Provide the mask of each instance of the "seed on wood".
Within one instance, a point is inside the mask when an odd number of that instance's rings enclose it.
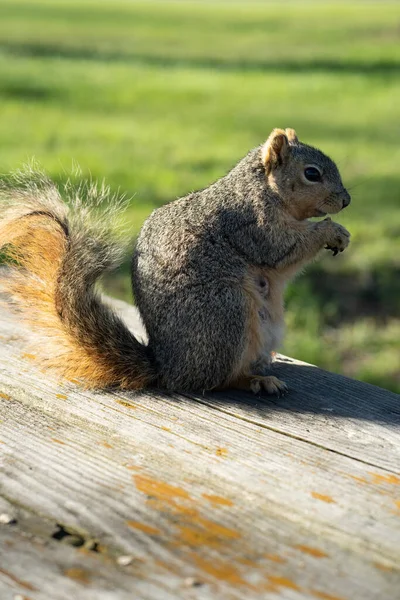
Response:
[[[5,513],[1,513],[3,514],[0,514],[0,523],[3,524],[16,524],[17,522],[17,520],[13,517]]]
[[[133,556],[126,555],[122,555],[117,558],[117,563],[121,566],[126,566],[130,565],[133,561]]]
[[[187,587],[198,587],[202,585],[203,585],[203,583],[197,579],[193,577],[189,577],[184,580],[184,585]]]

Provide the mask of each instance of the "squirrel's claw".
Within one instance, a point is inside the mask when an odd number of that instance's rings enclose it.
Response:
[[[324,247],[326,248],[324,249],[331,250],[332,250],[333,254],[333,256],[336,256],[339,252],[343,252],[344,248],[340,249],[336,247],[332,247],[328,245]]]

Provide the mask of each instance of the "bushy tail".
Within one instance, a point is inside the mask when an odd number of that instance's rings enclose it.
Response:
[[[78,189],[66,185],[64,190],[69,197],[68,204],[63,201],[57,187],[42,174],[28,169],[13,175],[0,185],[0,248],[8,267],[0,269],[1,288],[26,321],[30,323],[38,333],[44,334],[35,351],[44,367],[53,369],[69,380],[78,380],[88,387],[101,387],[116,386],[127,389],[139,389],[150,385],[155,379],[155,369],[148,348],[136,339],[117,315],[103,303],[95,285],[100,276],[117,265],[123,256],[119,245],[113,240],[109,214],[96,215],[99,204],[108,197],[108,190],[90,185],[82,186]]]

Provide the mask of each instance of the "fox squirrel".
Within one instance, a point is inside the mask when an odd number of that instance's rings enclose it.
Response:
[[[328,217],[316,222],[307,219],[338,212],[351,202],[334,162],[320,151],[299,141],[293,129],[274,129],[265,143],[249,152],[229,173],[204,190],[191,193],[154,211],[142,227],[133,256],[132,275],[134,295],[149,338],[148,346],[139,342],[122,321],[102,300],[94,286],[100,276],[120,259],[120,253],[108,230],[108,217],[94,221],[89,207],[77,199],[69,206],[63,202],[57,189],[45,176],[19,178],[3,183],[0,194],[4,204],[0,221],[0,247],[8,260],[9,268],[3,270],[2,285],[24,318],[45,335],[46,342],[38,349],[45,367],[56,369],[65,378],[77,380],[90,387],[115,386],[126,389],[139,389],[152,386],[175,391],[195,391],[236,388],[281,395],[287,391],[286,384],[268,373],[271,354],[282,341],[284,325],[283,293],[287,282],[324,247],[340,253],[349,244],[349,232]]]

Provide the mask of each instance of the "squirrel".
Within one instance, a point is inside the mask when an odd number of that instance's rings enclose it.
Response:
[[[43,175],[18,177],[2,184],[0,193],[4,206],[0,220],[0,246],[8,264],[1,276],[3,288],[24,319],[46,336],[38,351],[44,367],[53,369],[66,378],[94,388],[116,387],[133,390],[154,387],[170,391],[191,392],[232,388],[281,395],[287,392],[287,385],[269,373],[271,356],[282,342],[284,327],[283,295],[287,282],[324,248],[342,252],[348,246],[350,235],[346,229],[325,215],[336,213],[350,203],[350,196],[333,161],[319,150],[301,142],[293,129],[274,129],[265,143],[252,150],[226,175],[205,189],[193,192],[153,211],[143,225],[136,243],[132,261],[132,283],[134,296],[148,335],[147,345],[138,340],[101,296],[96,287],[97,279],[122,259],[118,244],[111,237],[107,217],[94,219],[91,208],[78,198],[70,204],[64,202],[57,187]],[[327,217],[318,221],[310,221],[311,217]]]

